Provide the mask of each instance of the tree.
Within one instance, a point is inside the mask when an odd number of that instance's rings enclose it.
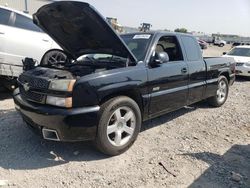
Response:
[[[185,28],[178,28],[174,30],[175,32],[186,33],[189,31]]]

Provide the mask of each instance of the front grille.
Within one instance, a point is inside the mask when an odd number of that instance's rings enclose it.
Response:
[[[19,78],[19,87],[21,96],[25,99],[31,101],[44,104],[45,103],[46,95],[38,92],[33,91],[34,89],[39,90],[47,90],[49,87],[49,81],[41,78],[34,77],[30,77],[26,75],[22,74]],[[27,86],[28,88],[28,89],[26,88]]]
[[[243,63],[236,63],[236,66],[243,66],[245,64]]]
[[[47,97],[43,94],[36,93],[31,91],[25,91],[24,87],[22,86],[19,87],[21,96],[23,97],[27,100],[29,100],[34,102],[43,103],[45,102],[45,97]]]
[[[48,89],[49,85],[49,81],[46,80],[41,78],[30,77],[22,74],[21,76],[20,74],[19,81],[22,83],[28,83],[31,88],[42,89]]]

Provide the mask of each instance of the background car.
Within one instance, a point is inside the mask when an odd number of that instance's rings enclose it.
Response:
[[[14,87],[15,79],[17,77],[23,72],[23,67],[22,60],[26,57],[32,58],[38,63],[52,63],[55,61],[65,61],[66,57],[58,44],[54,41],[38,27],[34,24],[31,16],[22,12],[18,11],[5,7],[0,6],[0,82],[7,87]]]
[[[235,59],[236,63],[236,75],[245,76],[250,77],[250,46],[248,45],[244,45],[246,46],[239,46],[235,47],[227,53],[224,52],[224,57],[233,57]]]

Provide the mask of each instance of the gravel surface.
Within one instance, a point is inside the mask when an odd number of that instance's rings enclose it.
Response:
[[[0,93],[0,186],[21,187],[117,187],[179,187],[204,188],[219,187],[226,188],[235,187],[250,188],[250,110],[250,81],[241,78],[231,87],[228,101],[220,108],[211,108],[204,101],[144,123],[143,129],[134,145],[124,154],[111,158],[99,153],[91,143],[56,143],[42,140],[27,129],[20,116],[14,109],[14,104],[9,93]]]

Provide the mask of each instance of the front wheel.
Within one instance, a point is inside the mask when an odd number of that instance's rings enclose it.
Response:
[[[215,107],[219,107],[223,105],[226,101],[228,96],[229,88],[229,86],[227,78],[224,76],[220,76],[218,80],[218,83],[216,95],[208,99],[208,103],[213,106]]]
[[[133,144],[137,137],[140,131],[141,123],[141,114],[140,109],[135,101],[128,97],[123,96],[119,97],[116,97],[105,102],[101,107],[100,114],[100,119],[98,127],[96,142],[97,148],[102,152],[106,154],[111,156],[118,155],[126,151]]]

